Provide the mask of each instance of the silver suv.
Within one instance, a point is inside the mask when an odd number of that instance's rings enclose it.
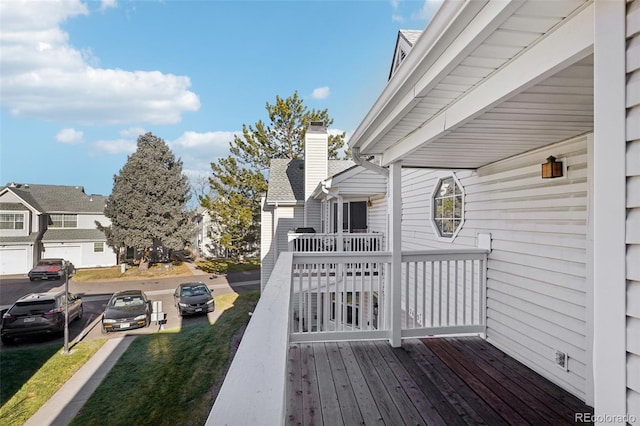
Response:
[[[69,320],[80,319],[83,315],[83,308],[81,298],[69,292],[66,298],[64,291],[44,293],[32,293],[18,299],[2,316],[2,327],[0,331],[0,339],[5,344],[12,344],[16,338],[34,335],[53,334],[60,334],[64,333],[65,317],[65,307],[68,302]]]

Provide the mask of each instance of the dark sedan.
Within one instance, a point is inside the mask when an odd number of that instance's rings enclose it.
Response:
[[[151,323],[151,302],[147,297],[145,293],[139,290],[127,290],[114,293],[107,305],[102,318],[102,331],[106,332],[146,327]]]
[[[188,315],[213,312],[215,308],[215,306],[211,291],[203,282],[192,282],[190,283],[184,283],[179,285],[174,294],[174,303],[178,311],[179,315]]]
[[[75,270],[74,265],[70,262],[60,258],[52,258],[48,259],[42,259],[38,261],[37,265],[28,272],[29,280],[34,281],[37,279],[43,280],[54,279],[61,279],[66,277],[66,275],[72,276]]]
[[[33,335],[55,334],[60,335],[64,332],[66,311],[68,306],[69,321],[83,318],[83,306],[81,298],[73,294],[62,291],[55,291],[46,293],[32,293],[20,298],[4,314],[2,318],[2,327],[0,333],[2,342],[9,345],[17,338]]]

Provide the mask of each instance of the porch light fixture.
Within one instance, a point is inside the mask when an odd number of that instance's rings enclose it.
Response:
[[[554,156],[550,156],[547,158],[547,162],[542,164],[542,178],[555,178],[563,176],[563,161],[556,161],[556,158]]]

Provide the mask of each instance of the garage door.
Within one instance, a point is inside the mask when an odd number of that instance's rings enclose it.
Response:
[[[69,246],[65,245],[63,246],[56,246],[52,247],[48,246],[45,246],[45,250],[42,256],[44,258],[60,258],[71,261],[76,267],[80,267],[82,265],[81,246]]]
[[[30,269],[29,264],[28,253],[26,248],[0,248],[0,275],[21,274],[27,273]]]

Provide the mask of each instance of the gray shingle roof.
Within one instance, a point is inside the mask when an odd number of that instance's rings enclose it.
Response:
[[[33,243],[36,241],[38,234],[36,231],[26,236],[6,236],[0,237],[0,244],[24,244]]]
[[[41,212],[52,213],[103,213],[106,200],[105,196],[93,194],[89,195],[85,193],[83,187],[77,186],[47,185],[33,184],[21,184],[17,185],[7,185],[1,189],[8,188],[27,203]]]
[[[304,160],[272,159],[270,165],[267,198],[267,203],[270,204],[277,202],[285,202],[292,203],[304,201]]]
[[[76,241],[93,241],[97,242],[106,241],[105,233],[97,229],[80,229],[70,228],[68,229],[48,229],[42,237],[42,241],[49,242]]]
[[[267,199],[267,204],[304,202],[304,160],[272,159],[270,165],[269,180],[268,184]],[[328,175],[333,176],[355,165],[354,161],[348,160],[328,160]]]

